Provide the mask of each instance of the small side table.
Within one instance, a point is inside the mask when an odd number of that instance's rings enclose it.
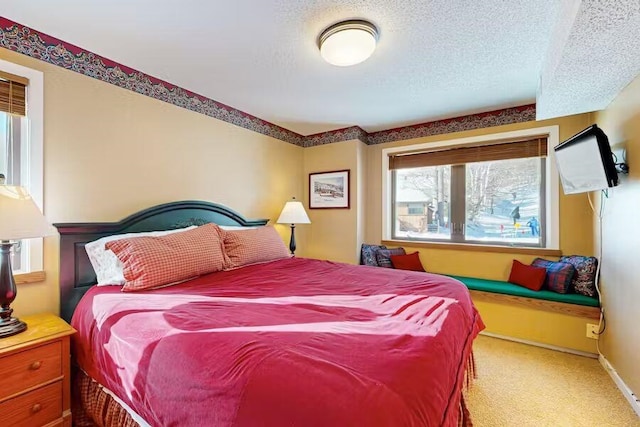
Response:
[[[51,314],[41,314],[21,318],[27,325],[26,331],[16,335],[0,339],[0,418],[2,425],[18,427],[53,426],[71,427],[70,376],[70,336],[76,331],[59,317]]]

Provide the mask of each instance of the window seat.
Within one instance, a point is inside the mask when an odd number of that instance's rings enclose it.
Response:
[[[492,302],[516,304],[531,308],[560,313],[597,320],[599,319],[600,311],[598,299],[578,294],[562,294],[546,290],[535,291],[516,285],[507,282],[451,275],[449,276],[462,282],[470,290],[472,297]]]

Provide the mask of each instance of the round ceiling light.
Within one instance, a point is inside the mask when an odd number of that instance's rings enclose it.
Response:
[[[319,44],[321,55],[328,63],[338,66],[351,66],[362,62],[369,58],[375,49],[378,36],[378,31],[376,27],[369,22],[361,20],[350,20],[337,23],[329,27],[323,31],[319,38]]]

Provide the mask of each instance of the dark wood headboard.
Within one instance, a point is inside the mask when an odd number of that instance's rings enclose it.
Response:
[[[60,223],[54,224],[60,235],[60,314],[63,319],[69,322],[77,304],[86,291],[96,283],[96,275],[86,253],[84,247],[86,243],[109,235],[136,232],[142,232],[166,230],[208,223],[233,226],[261,226],[267,223],[269,219],[248,220],[236,212],[222,205],[203,201],[180,201],[160,205],[146,209],[131,215],[121,221],[109,223]]]

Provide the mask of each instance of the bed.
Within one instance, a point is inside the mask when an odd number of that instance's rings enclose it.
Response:
[[[461,392],[472,371],[472,341],[484,327],[465,286],[453,279],[437,275],[288,257],[208,274],[171,286],[137,292],[122,292],[119,286],[95,286],[95,274],[84,249],[86,243],[109,235],[175,229],[212,223],[234,228],[264,227],[268,220],[250,220],[219,204],[190,200],[152,207],[115,223],[56,224],[61,236],[60,268],[61,314],[78,332],[71,343],[75,367],[73,417],[76,425],[230,426],[444,426],[471,425]]]

